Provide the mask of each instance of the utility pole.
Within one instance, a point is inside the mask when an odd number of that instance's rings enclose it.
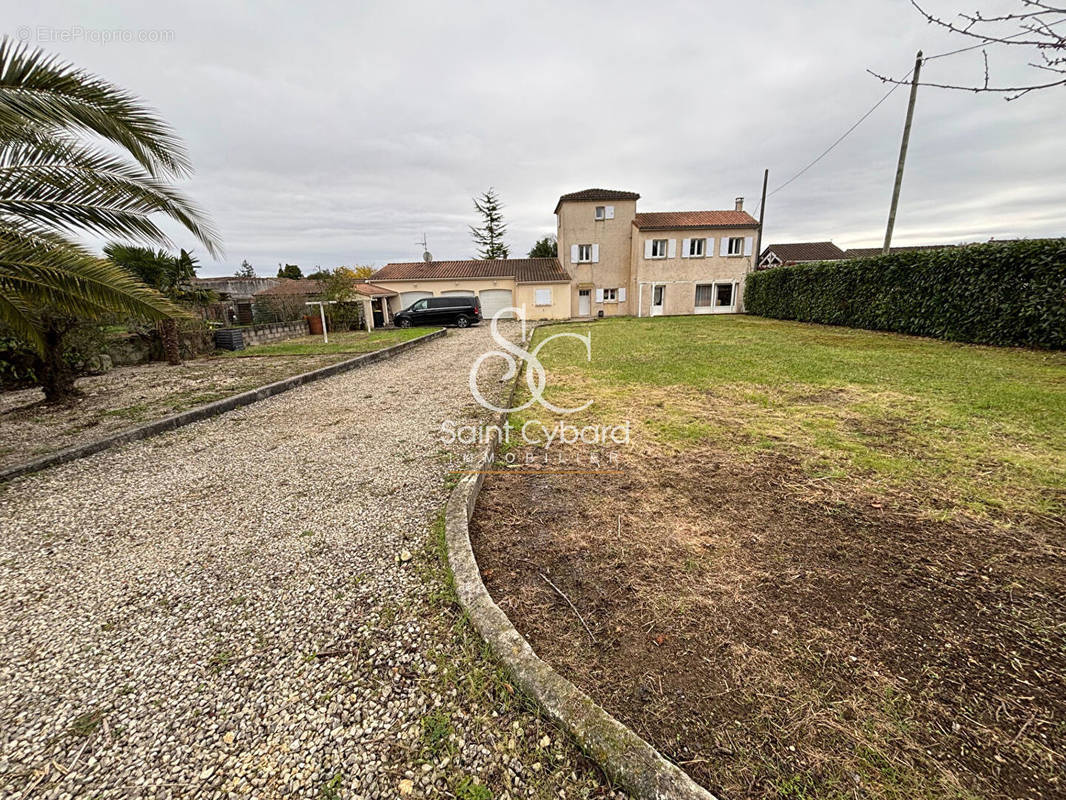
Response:
[[[882,253],[886,255],[890,252],[891,242],[904,170],[905,161],[909,140],[923,55],[920,49],[917,54],[912,76],[911,86],[905,124],[898,162],[886,232]]]
[[[756,241],[755,256],[752,266],[753,272],[758,263],[758,260],[761,256],[761,247],[763,232],[763,222],[765,218],[765,208],[768,177],[768,168],[764,170],[764,177],[759,210],[760,211]]]

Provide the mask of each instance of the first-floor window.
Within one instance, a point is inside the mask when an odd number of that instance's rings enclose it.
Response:
[[[551,288],[535,289],[535,306],[550,306],[552,303],[552,292]]]
[[[742,255],[744,248],[744,237],[730,237],[728,240],[728,246],[727,255]]]
[[[720,283],[715,285],[715,307],[731,307],[733,304],[733,283]]]
[[[708,308],[712,306],[713,302],[713,284],[697,284],[695,288],[695,307],[700,308]]]
[[[704,254],[706,240],[702,238],[694,238],[689,240],[689,248],[688,257],[702,257]]]
[[[617,302],[617,288],[606,288],[603,290],[604,298],[604,302]]]
[[[652,241],[651,256],[653,258],[665,258],[667,255],[667,239],[656,239]]]
[[[578,246],[578,262],[591,262],[592,258],[592,244],[582,244]]]

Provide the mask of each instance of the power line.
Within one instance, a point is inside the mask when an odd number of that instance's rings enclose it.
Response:
[[[836,140],[824,151],[795,174],[768,194],[768,197],[772,196],[783,189],[801,176],[820,161],[845,139],[902,85],[908,80],[913,72],[913,68],[897,82],[893,83],[892,88],[883,96]],[[971,51],[989,46],[990,42],[982,42],[977,44],[929,56],[923,58],[923,62]],[[1007,41],[1029,33],[1028,31],[1021,31],[1000,41]],[[761,213],[761,203],[758,211]]]

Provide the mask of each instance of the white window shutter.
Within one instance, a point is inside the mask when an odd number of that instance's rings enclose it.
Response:
[[[599,244],[592,244],[591,249],[591,262],[598,263],[599,259]]]
[[[720,241],[720,246],[719,255],[724,256],[728,255],[728,241],[729,237],[722,237]]]
[[[709,257],[714,256],[715,237],[708,237],[706,241],[704,253],[705,257]]]
[[[614,207],[609,205],[606,208],[606,219],[614,219]]]
[[[745,237],[744,248],[744,255],[748,256],[752,255],[753,245],[753,237]]]
[[[571,263],[578,263],[579,255],[579,246],[575,244],[571,246]]]
[[[596,288],[595,303],[604,303],[604,292],[602,288]]]
[[[652,256],[652,251],[653,241],[649,239],[645,241],[644,246],[644,258],[649,260]]]
[[[668,242],[668,258],[676,258],[676,250],[677,240],[671,239]]]
[[[617,298],[619,302],[624,302],[626,299],[626,287],[620,287],[617,291]]]
[[[683,259],[689,257],[690,239],[686,238],[682,240],[682,251],[681,255]]]

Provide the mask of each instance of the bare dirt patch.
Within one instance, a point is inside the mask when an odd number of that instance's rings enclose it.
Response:
[[[76,404],[57,407],[45,406],[41,389],[30,389],[0,393],[0,466],[9,466],[43,454],[86,442],[136,425],[351,357],[343,354],[242,358],[201,358],[173,368],[160,362],[117,368],[106,374],[79,379],[77,386],[85,394]]]
[[[1004,524],[986,520],[932,520],[905,496],[877,497],[814,478],[780,452],[739,456],[705,445],[671,455],[649,451],[625,462],[623,474],[539,475],[533,466],[487,478],[472,528],[473,545],[489,591],[540,655],[707,787],[725,797],[1062,797],[1066,725],[1066,552],[1063,519],[1015,518]],[[566,602],[545,582],[546,576],[568,596],[590,628],[594,641]]]

